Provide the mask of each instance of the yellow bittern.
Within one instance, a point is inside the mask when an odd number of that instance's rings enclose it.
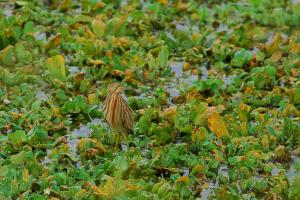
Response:
[[[126,101],[122,96],[122,94],[126,88],[121,86],[119,83],[113,83],[109,85],[108,90],[108,95],[105,100],[103,104],[103,112],[106,120],[111,129],[115,131],[120,133],[124,133],[127,135],[130,130],[132,130],[133,126],[134,120],[131,108],[128,105]]]

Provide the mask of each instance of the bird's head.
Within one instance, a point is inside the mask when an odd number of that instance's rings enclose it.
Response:
[[[121,93],[126,90],[128,89],[125,87],[124,87],[118,83],[113,83],[109,85],[108,88],[109,94],[114,93],[120,94]]]

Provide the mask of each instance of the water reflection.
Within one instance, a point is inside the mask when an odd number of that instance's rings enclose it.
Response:
[[[2,8],[4,16],[9,17],[13,15],[14,7],[14,5],[9,3],[0,3],[0,7]]]
[[[42,91],[38,91],[36,94],[36,98],[41,101],[47,101],[49,99],[49,95]]]
[[[207,80],[208,78],[208,70],[206,66],[204,65],[202,66],[201,67],[201,73],[202,71],[201,78],[203,80]]]
[[[79,73],[81,71],[78,66],[68,66],[68,70],[72,76],[73,75]]]
[[[44,159],[44,160],[41,161],[41,165],[43,165],[43,166],[48,164],[52,162],[52,161],[49,157],[50,153],[51,155],[51,150],[47,150],[47,152],[46,150],[47,154]]]
[[[86,124],[82,124],[78,129],[75,129],[70,133],[66,135],[67,141],[68,146],[69,144],[70,149],[70,153],[75,156],[76,154],[77,156],[77,145],[79,141],[80,138],[85,138],[90,137],[92,133],[92,128],[91,130],[90,125],[96,124],[100,123],[100,119],[96,118],[94,119],[92,119],[92,121]]]
[[[291,156],[292,160],[293,160],[293,164],[290,166],[289,170],[286,171],[286,175],[290,183],[291,182],[292,182],[295,177],[300,177],[300,171],[297,171],[295,168],[295,164],[298,163],[299,165],[300,161],[300,157],[295,156]]]
[[[192,74],[190,70],[188,71],[183,71],[183,68],[184,62],[171,62],[170,65],[171,70],[174,74],[175,72],[175,76],[172,81],[173,82],[181,84],[185,84],[189,86],[191,86],[194,82],[198,80],[198,75],[196,75]]]
[[[35,40],[40,40],[44,42],[45,44],[47,40],[47,34],[44,32],[34,32],[33,37],[34,35]]]
[[[208,184],[207,188],[203,189],[201,193],[201,199],[203,200],[207,200],[209,197],[210,196],[212,195],[213,191],[217,186],[218,188],[218,184],[216,183],[211,182],[209,183]]]

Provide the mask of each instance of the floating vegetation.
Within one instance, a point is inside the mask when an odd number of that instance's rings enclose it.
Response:
[[[110,1],[106,0],[21,1],[0,1],[0,199],[292,199],[300,199],[300,8],[300,0],[247,0],[235,1],[123,0]],[[117,82],[126,87],[125,97],[134,114],[134,131],[127,136],[110,129],[102,112],[101,107],[108,93],[108,85]]]

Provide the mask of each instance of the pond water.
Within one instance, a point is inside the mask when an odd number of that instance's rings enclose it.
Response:
[[[13,15],[14,9],[14,5],[10,3],[4,3],[0,2],[0,7],[2,8],[4,16],[9,17]]]
[[[47,101],[49,99],[49,95],[42,91],[38,91],[36,94],[36,98],[41,101]]]

